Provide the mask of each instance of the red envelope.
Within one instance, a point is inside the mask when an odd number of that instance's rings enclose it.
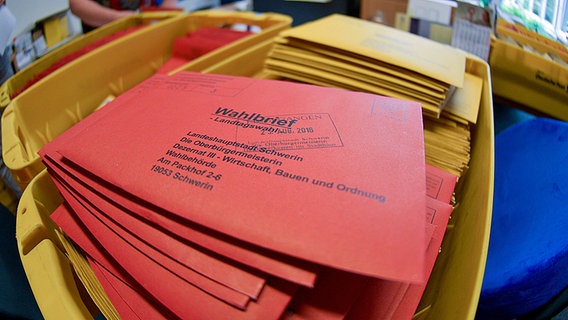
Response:
[[[124,194],[120,194],[96,182],[90,176],[82,176],[80,172],[59,162],[62,157],[54,150],[58,145],[67,143],[68,138],[81,131],[91,123],[98,121],[114,108],[145,90],[151,90],[158,82],[168,76],[158,75],[147,80],[116,99],[113,104],[106,106],[71,128],[40,150],[40,155],[47,165],[56,162],[71,171],[71,177],[66,179],[77,179],[86,183],[97,196],[125,210],[143,220],[147,224],[173,232],[180,237],[226,257],[290,281],[307,286],[313,286],[318,266],[272,252],[222,235],[212,233],[197,226],[193,226],[167,217],[169,213],[156,212],[143,206],[144,201]],[[121,221],[129,217],[123,214],[117,214],[114,220]],[[132,229],[131,232],[138,232],[138,229]],[[150,243],[156,238],[149,238]]]
[[[300,288],[298,292],[294,297],[282,319],[299,320],[299,319],[314,320],[320,319],[325,320],[343,319],[355,301],[356,301],[371,278],[352,273],[343,272],[335,269],[323,268],[319,274],[314,288]]]
[[[176,318],[189,319],[279,319],[298,287],[291,283],[272,278],[268,282],[258,300],[250,303],[246,310],[240,310],[220,301],[192,286],[181,286],[179,281],[165,273],[160,275],[160,281],[140,283],[136,281],[146,272],[150,272],[152,270],[140,268],[131,273],[125,273],[114,258],[109,259],[102,250],[101,244],[93,242],[93,237],[88,236],[79,221],[75,220],[65,206],[60,206],[57,211],[57,215],[53,217],[67,234],[73,239],[89,242],[79,245],[84,248],[92,248],[93,257],[122,281],[136,290],[123,293],[122,298],[126,302],[140,299],[139,293],[143,294],[145,298],[164,306],[163,312],[171,312]]]
[[[192,38],[201,39],[209,39],[214,38],[221,43],[227,44],[253,34],[253,32],[249,31],[242,31],[234,30],[229,28],[217,27],[202,27],[188,34],[187,36]]]
[[[346,319],[360,319],[364,318],[375,319],[411,319],[415,313],[427,284],[413,284],[376,279],[372,279],[368,286],[348,314]],[[452,205],[427,197],[426,219],[428,223],[427,227],[428,241],[428,250],[426,256],[426,269],[425,273],[427,278],[430,276],[435,262],[438,255],[440,246],[453,208]]]
[[[134,281],[129,274],[114,261],[108,255],[88,230],[76,219],[78,218],[71,213],[71,209],[64,203],[58,207],[51,215],[50,218],[60,225],[65,226],[65,231],[68,236],[84,250],[90,252],[86,259],[97,261],[100,265],[104,265],[105,270],[117,278],[129,288],[126,292],[136,292],[136,298],[132,303],[139,304],[140,308],[134,314],[149,314],[158,313],[163,315],[156,318],[158,319],[162,317],[167,319],[176,318],[173,314],[158,301],[157,301],[147,293],[146,289]],[[121,316],[133,316],[132,312],[124,312],[123,308],[125,303],[130,304],[121,298],[122,302],[118,301],[114,305],[118,293],[112,292],[107,292],[109,298]],[[146,310],[143,303],[139,299],[147,300],[149,305],[151,305],[153,310]],[[106,281],[99,279],[106,293]]]
[[[90,265],[110,300],[122,319],[151,319],[155,320],[164,319],[169,319],[165,315],[161,314],[158,309],[135,290],[103,267],[96,261],[91,258],[87,257]],[[124,300],[125,295],[131,298],[128,301]]]
[[[361,292],[354,304],[344,318],[349,320],[368,319],[379,319],[383,320],[392,319],[392,315],[403,299],[405,293],[409,285],[408,283],[378,279],[369,279],[366,287]]]
[[[433,227],[435,227],[431,240],[429,244],[426,259],[427,276],[429,277],[433,269],[440,250],[446,229],[453,209],[451,205],[437,200],[427,200],[428,208],[431,212],[431,221]],[[393,319],[410,319],[415,313],[426,288],[426,284],[415,284],[410,285],[401,303],[393,315]]]
[[[251,32],[242,32],[225,28],[201,28],[188,34],[184,37],[176,38],[173,44],[172,56],[188,60],[192,60],[216,49],[229,44],[234,41],[241,39],[252,34]]]
[[[394,316],[404,303],[406,295],[411,285],[410,283],[377,279],[370,279],[366,287],[363,291],[354,305],[345,318],[348,320],[354,320],[366,318],[373,319],[408,319],[406,318],[397,318]],[[434,225],[426,225],[427,242],[429,242],[434,233]],[[412,304],[407,304],[403,306],[408,309],[412,308]],[[427,221],[429,216],[427,212]],[[428,212],[428,207],[426,211]]]
[[[251,32],[242,32],[224,28],[201,28],[182,37],[176,38],[173,43],[172,50],[172,56],[158,69],[157,73],[165,74],[178,68],[197,58],[223,46],[252,34]]]
[[[62,170],[54,164],[49,169],[59,185],[65,188],[62,192],[68,196],[72,196],[74,200],[82,202],[91,203],[89,211],[105,224],[109,229],[114,231],[123,239],[138,250],[151,257],[160,263],[170,265],[175,261],[182,266],[175,265],[170,270],[180,275],[188,272],[182,267],[188,267],[201,275],[221,284],[247,295],[253,299],[257,298],[264,284],[264,277],[245,270],[251,269],[243,265],[239,266],[225,262],[226,258],[207,252],[193,244],[181,241],[125,213],[121,214],[115,214],[116,222],[109,217],[109,213],[118,209],[104,201],[85,186],[72,179],[64,181],[60,178]],[[208,291],[205,287],[200,286],[203,290]],[[197,286],[198,283],[190,281]],[[146,241],[152,239],[151,243]],[[136,235],[135,240],[132,235]]]
[[[446,171],[436,167],[432,165],[426,164],[426,184],[427,182],[426,192],[429,197],[439,200],[446,203],[450,203],[457,181],[457,176],[454,175]]]
[[[112,230],[107,226],[108,220],[99,214],[95,216],[90,213],[97,209],[84,202],[80,202],[68,193],[63,191],[62,195],[83,224],[118,265],[128,273],[138,282],[149,290],[150,294],[171,310],[175,309],[174,302],[168,298],[170,293],[169,288],[182,292],[196,287],[212,296],[240,309],[245,309],[250,299],[247,295],[243,294],[211,280],[165,256],[160,256],[157,252],[133,237],[128,237],[123,231],[119,234],[116,230]],[[60,223],[61,228],[67,233],[71,227]],[[163,286],[165,281],[168,286]],[[86,254],[92,254],[88,250]],[[134,246],[141,246],[140,249]]]
[[[335,268],[381,278],[412,282],[423,281],[425,244],[424,223],[425,180],[422,114],[418,103],[356,92],[277,81],[184,72],[175,74],[152,89],[134,97],[70,139],[59,151],[64,157],[124,191],[147,201],[180,218],[264,248]]]
[[[128,215],[134,215],[139,219],[143,219],[142,224],[147,224],[154,228],[162,229],[173,233],[189,242],[194,243],[221,255],[247,265],[251,267],[299,284],[312,287],[316,277],[317,266],[266,250],[220,234],[214,234],[200,227],[181,222],[167,217],[168,213],[157,212],[140,205],[144,201],[128,199],[119,194],[115,194],[109,189],[95,183],[88,183],[93,189],[89,190],[94,192],[105,201],[117,201],[112,205],[122,207],[126,212],[113,217],[114,220],[121,221],[129,218]],[[87,176],[78,176],[83,181],[91,181]],[[156,240],[152,237],[149,241],[156,244]],[[159,239],[158,242],[167,241],[167,239]],[[112,200],[104,197],[112,195]],[[138,229],[132,229],[131,232],[138,232]]]
[[[176,57],[173,56],[169,59],[166,62],[160,66],[156,72],[158,74],[166,74],[181,67],[186,64],[190,62],[191,61],[184,58]]]

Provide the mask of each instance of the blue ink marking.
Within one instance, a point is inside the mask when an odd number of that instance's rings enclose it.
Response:
[[[386,100],[388,101],[383,100],[375,99],[372,106],[371,110],[371,114],[380,116],[391,119],[406,122],[406,102],[399,100]]]

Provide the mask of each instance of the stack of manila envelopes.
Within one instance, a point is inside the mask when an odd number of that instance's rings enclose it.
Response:
[[[184,72],[170,76],[156,75],[112,101],[46,145],[39,153],[65,201],[51,217],[84,254],[69,255],[84,272],[79,272],[107,317],[135,318],[260,319],[304,318],[318,315],[330,318],[354,318],[363,313],[413,314],[436,257],[451,210],[449,200],[457,177],[425,164],[421,107],[418,103],[370,94],[280,81]],[[382,310],[387,304],[369,304],[364,301],[381,298],[390,300],[389,310]]]
[[[372,22],[338,14],[334,14],[287,30],[280,34],[266,61],[265,67],[268,73],[274,76],[301,82],[365,92],[419,102],[422,106],[427,138],[426,145],[427,161],[461,177],[467,170],[470,157],[470,126],[476,123],[480,104],[482,79],[466,72],[466,53],[455,48],[406,32]],[[443,127],[442,132],[430,129],[439,125]]]
[[[366,91],[382,95],[417,101],[422,104],[424,113],[437,118],[456,88],[463,88],[466,56],[464,52],[455,49],[409,33],[371,22],[338,14],[334,14],[282,32],[277,39],[275,45],[266,62],[267,68],[275,73],[300,81],[332,86],[339,86],[358,91]]]

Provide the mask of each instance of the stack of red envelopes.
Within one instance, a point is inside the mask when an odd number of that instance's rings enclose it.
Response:
[[[179,37],[174,40],[172,48],[172,55],[156,72],[166,74],[214,50],[229,44],[244,37],[254,34],[248,31],[239,31],[227,28],[208,27],[210,28],[201,28],[192,32],[188,32],[185,36]]]
[[[364,93],[280,81],[207,74],[181,72],[171,76],[156,75],[114,100],[46,145],[39,153],[66,201],[51,217],[84,251],[107,294],[122,318],[249,319],[312,318],[357,318],[360,314],[392,314],[415,309],[438,251],[451,209],[448,203],[456,179],[425,165],[421,107],[418,103]],[[444,201],[432,199],[444,194]]]

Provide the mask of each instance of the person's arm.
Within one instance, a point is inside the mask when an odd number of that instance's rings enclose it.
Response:
[[[176,9],[177,8],[178,0],[163,0],[161,6],[161,7],[166,8]]]
[[[72,13],[82,20],[85,24],[93,27],[97,27],[121,18],[134,14],[134,11],[121,11],[108,8],[102,6],[96,2],[91,0],[69,0],[69,6]],[[163,2],[169,2],[172,0],[167,0]]]

